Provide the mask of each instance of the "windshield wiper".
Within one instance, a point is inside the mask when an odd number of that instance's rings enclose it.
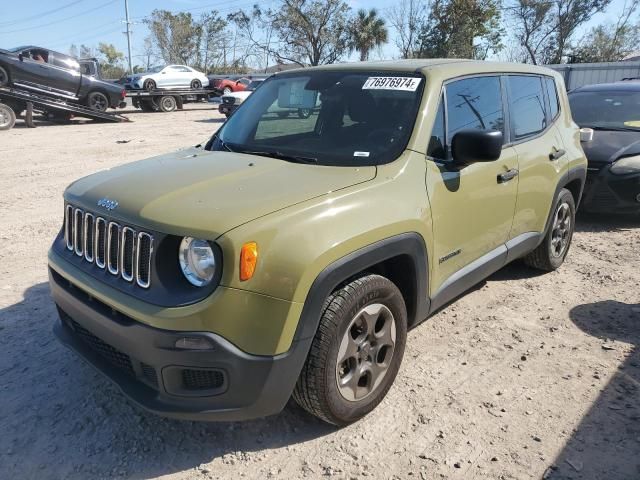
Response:
[[[640,128],[634,127],[628,127],[608,126],[604,126],[593,125],[589,126],[585,126],[584,128],[590,128],[594,130],[605,131],[619,131],[636,132],[640,131]]]
[[[259,151],[239,150],[238,153],[242,153],[246,154],[262,156],[279,159],[295,163],[308,164],[317,164],[318,162],[317,158],[297,155],[287,154],[282,152],[276,151]]]

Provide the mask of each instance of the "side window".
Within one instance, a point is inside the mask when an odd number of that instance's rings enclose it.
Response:
[[[69,69],[73,70],[80,71],[80,67],[78,62],[74,59],[70,57],[60,54],[53,54],[49,56],[49,63],[51,63],[55,66],[60,67],[65,69]]]
[[[451,145],[451,140],[457,132],[465,129],[496,130],[504,132],[504,117],[500,79],[496,76],[482,76],[455,81],[446,86],[446,107],[448,128],[447,137],[447,145]]]
[[[559,109],[559,102],[556,84],[554,79],[550,77],[543,77],[547,88],[547,93],[549,101],[549,115],[551,119],[554,119],[558,113]]]
[[[546,124],[545,101],[542,86],[542,79],[538,76],[511,75],[507,77],[509,86],[510,98],[510,109],[514,139],[518,140],[528,136],[536,134],[542,131],[546,128]]]
[[[444,97],[441,96],[436,117],[427,148],[427,155],[433,158],[440,159],[447,159],[446,148],[445,122],[444,105]]]

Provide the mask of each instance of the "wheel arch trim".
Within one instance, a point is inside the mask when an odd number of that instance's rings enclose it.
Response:
[[[413,286],[415,293],[413,300],[414,305],[408,305],[406,310],[414,312],[413,318],[408,318],[410,327],[420,322],[427,316],[429,309],[428,286],[428,260],[427,249],[424,239],[419,233],[409,232],[382,239],[352,252],[328,265],[317,276],[311,286],[305,300],[302,312],[294,337],[294,341],[311,339],[315,336],[320,320],[325,300],[340,284],[357,274],[391,259],[402,256],[410,258],[414,269],[413,279]]]

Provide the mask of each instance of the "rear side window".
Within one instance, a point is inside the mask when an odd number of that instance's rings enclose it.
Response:
[[[488,130],[498,130],[504,132],[504,117],[500,79],[496,76],[483,76],[460,80],[450,83],[446,87],[446,107],[448,127],[447,138],[447,143],[450,144],[453,137],[458,131],[469,129]]]
[[[548,98],[549,102],[549,116],[552,120],[556,117],[559,111],[559,102],[555,80],[550,77],[544,77],[544,81],[546,85]]]
[[[510,109],[513,134],[515,140],[519,140],[528,136],[534,135],[542,131],[546,128],[545,98],[543,93],[542,80],[539,76],[527,76],[511,75],[506,78],[509,84],[510,100]]]

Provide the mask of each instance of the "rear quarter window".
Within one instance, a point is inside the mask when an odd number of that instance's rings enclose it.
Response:
[[[547,93],[549,104],[549,116],[552,120],[556,117],[559,111],[559,101],[557,89],[555,80],[550,77],[545,77],[544,80],[547,89]]]

